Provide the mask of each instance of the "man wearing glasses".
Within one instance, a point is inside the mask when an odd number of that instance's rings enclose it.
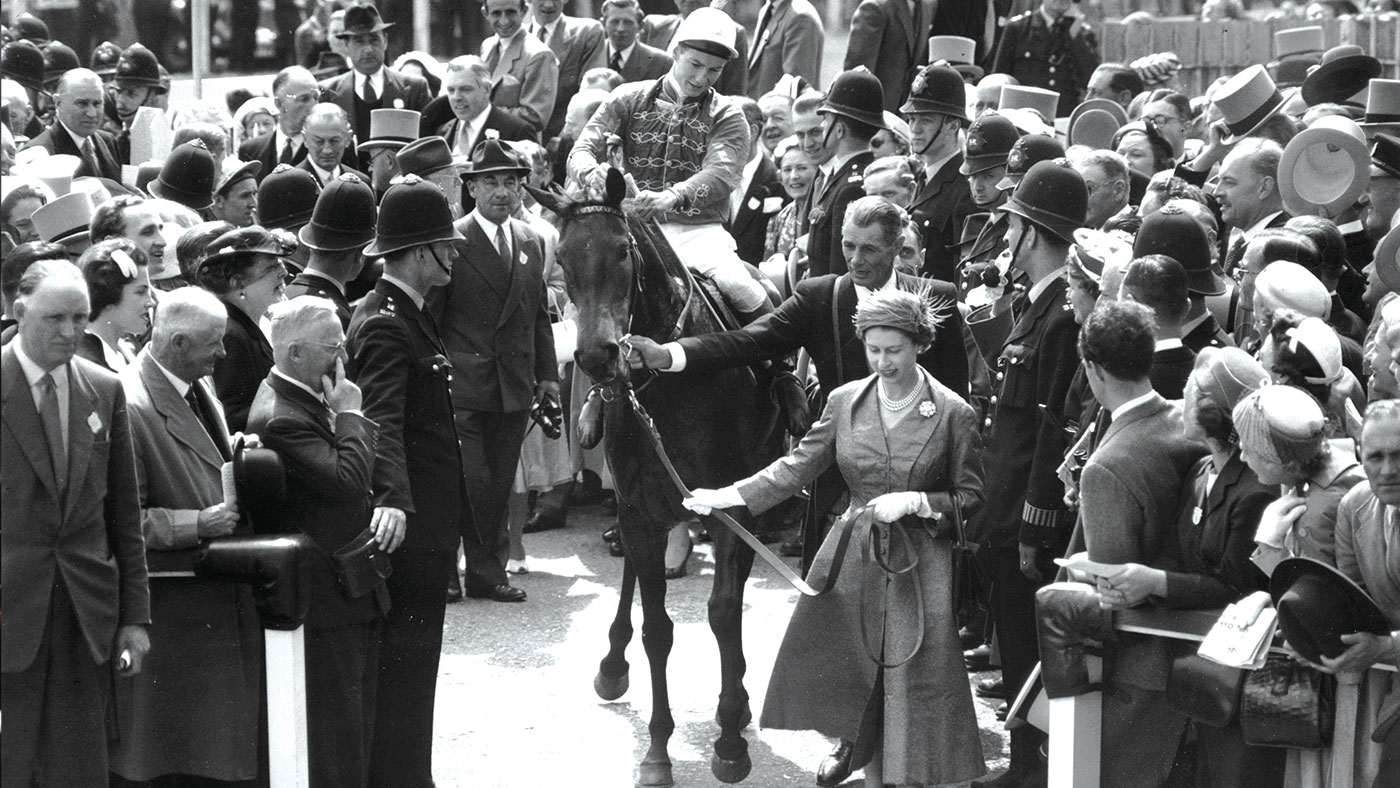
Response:
[[[1188,98],[1182,94],[1172,90],[1160,89],[1152,92],[1143,107],[1142,118],[1152,120],[1155,124],[1159,134],[1171,144],[1173,157],[1177,163],[1181,163],[1184,157],[1186,143],[1193,116]]]
[[[238,158],[244,161],[258,161],[263,165],[257,177],[259,184],[280,162],[295,166],[308,157],[303,136],[304,123],[320,100],[321,92],[312,73],[304,67],[294,66],[281,70],[273,80],[272,89],[274,103],[278,111],[277,124],[273,131],[246,141],[239,146]],[[346,164],[354,166],[353,158],[348,152],[343,158]]]

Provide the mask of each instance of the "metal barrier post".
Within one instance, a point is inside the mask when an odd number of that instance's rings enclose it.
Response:
[[[191,20],[191,66],[195,99],[202,99],[202,80],[210,71],[210,13],[209,0],[190,0]]]

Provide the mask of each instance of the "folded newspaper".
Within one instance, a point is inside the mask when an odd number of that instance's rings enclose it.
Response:
[[[1259,591],[1225,608],[1199,648],[1198,655],[1223,665],[1240,668],[1257,669],[1263,666],[1277,627],[1277,615],[1266,592]]]

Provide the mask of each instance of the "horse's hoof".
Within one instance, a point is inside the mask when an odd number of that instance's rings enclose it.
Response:
[[[622,673],[619,677],[609,678],[600,671],[595,677],[594,684],[595,691],[600,698],[606,701],[613,701],[625,694],[629,687],[629,676],[627,672]]]
[[[750,758],[746,752],[741,758],[733,760],[725,759],[716,754],[711,757],[711,770],[715,778],[725,783],[735,783],[745,780],[753,766]]]
[[[674,785],[671,766],[670,762],[650,763],[644,762],[639,765],[638,776],[635,785],[639,788],[669,788]]]

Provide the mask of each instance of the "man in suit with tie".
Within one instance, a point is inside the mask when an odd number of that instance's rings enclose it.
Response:
[[[130,699],[120,706],[116,722],[121,735],[112,749],[111,771],[122,780],[141,782],[169,775],[189,775],[210,780],[253,781],[258,775],[257,744],[252,736],[229,736],[229,730],[258,731],[263,651],[262,631],[248,585],[156,577],[151,580],[154,649],[142,676],[118,680],[118,697]],[[149,344],[121,376],[130,412],[148,564],[188,568],[201,542],[248,531],[237,508],[225,500],[220,470],[232,457],[228,428],[216,395],[206,380],[222,355],[227,313],[222,303],[207,290],[190,286],[163,293]]]
[[[1228,227],[1229,240],[1225,269],[1227,276],[1240,266],[1246,244],[1261,230],[1285,226],[1288,219],[1278,182],[1278,171],[1283,149],[1274,141],[1261,138],[1246,138],[1235,145],[1222,161],[1214,193],[1220,204],[1221,215]]]
[[[373,239],[377,212],[374,192],[369,185],[355,176],[346,174],[334,179],[319,196],[309,222],[300,229],[298,237],[301,244],[310,250],[307,265],[284,290],[288,299],[303,295],[319,296],[331,301],[343,328],[348,328],[353,312],[345,294],[346,284],[358,276],[364,264],[363,250]]]
[[[503,523],[531,405],[548,397],[558,403],[559,385],[544,275],[544,251],[541,239],[521,221],[510,218],[520,181],[532,170],[503,143],[487,139],[474,151],[466,183],[476,207],[455,225],[465,239],[465,262],[455,268],[449,284],[430,298],[431,311],[441,327],[448,356],[462,380],[452,393],[458,435],[462,442],[464,476],[474,505],[475,528],[463,532],[467,564],[464,589],[467,595],[502,602],[524,602],[526,591],[510,586],[504,567],[507,536]]]
[[[559,60],[547,44],[528,34],[523,27],[523,17],[527,8],[525,0],[486,0],[481,11],[496,34],[482,42],[480,54],[491,72],[493,104],[512,116],[529,124],[538,135],[546,129],[554,113],[560,73]]]
[[[735,99],[744,114],[749,129],[750,143],[750,156],[732,193],[728,225],[729,232],[735,238],[738,255],[744,261],[756,266],[762,261],[769,222],[790,199],[781,184],[777,168],[760,142],[764,121],[762,112],[755,101],[746,97]]]
[[[645,14],[636,0],[605,0],[601,10],[603,23],[608,39],[605,65],[621,75],[624,83],[657,79],[669,72],[672,66],[672,57],[664,51],[639,40],[639,34]]]
[[[339,104],[323,103],[316,106],[307,117],[303,126],[303,138],[307,155],[296,167],[311,173],[323,189],[336,178],[344,174],[351,174],[369,184],[370,179],[367,174],[346,164],[347,152],[351,150],[352,132],[347,116]]]
[[[789,74],[799,76],[812,86],[819,85],[824,41],[824,27],[816,9],[809,0],[766,0],[760,7],[753,46],[748,58],[747,94],[756,100],[770,91],[783,76]]]
[[[582,77],[588,70],[606,66],[603,26],[595,19],[563,15],[563,0],[533,0],[533,19],[528,33],[546,44],[555,55],[559,65],[557,91],[551,116],[544,128],[542,139],[546,142],[559,136],[564,124],[569,100],[579,91]]]
[[[368,139],[371,135],[370,113],[373,109],[386,108],[408,109],[421,112],[432,98],[426,80],[419,76],[402,73],[385,65],[387,38],[384,30],[393,24],[383,22],[374,4],[361,2],[351,6],[345,10],[345,27],[336,36],[346,43],[352,71],[321,83],[322,101],[338,104],[345,112],[356,139]]]
[[[879,80],[866,69],[844,71],[833,82],[818,112],[821,117],[821,147],[830,152],[830,159],[820,167],[808,215],[809,229],[807,247],[809,277],[846,272],[841,230],[845,209],[851,202],[864,196],[863,171],[875,159],[869,143],[877,131],[887,128],[882,113],[883,89]]]
[[[4,502],[0,531],[0,580],[4,587],[5,616],[0,621],[0,705],[5,709],[4,734],[0,738],[0,784],[106,785],[108,771],[106,714],[111,697],[112,660],[119,675],[139,673],[149,647],[150,604],[129,426],[122,387],[117,377],[74,355],[88,320],[89,298],[81,274],[67,262],[51,260],[33,263],[21,278],[14,310],[18,320],[18,340],[7,343],[0,355],[0,452],[5,458],[0,473]]]
[[[423,129],[423,136],[438,135],[446,140],[454,156],[469,158],[476,146],[485,139],[487,130],[494,130],[500,140],[536,140],[536,131],[530,124],[495,106],[491,98],[491,70],[480,57],[465,55],[452,59],[447,65],[443,88],[445,95],[434,100],[424,115],[425,125],[431,115],[439,115],[432,107],[442,101],[448,104],[452,118],[430,129]]]
[[[272,83],[272,97],[278,111],[276,128],[271,132],[245,141],[239,145],[238,158],[244,161],[258,161],[263,165],[257,177],[258,183],[279,164],[297,165],[306,158],[307,152],[304,144],[303,129],[306,118],[316,106],[321,94],[314,77],[309,70],[300,66],[292,66],[279,71]]]
[[[956,249],[966,217],[976,211],[968,179],[962,171],[964,159],[960,138],[961,128],[968,124],[964,86],[961,75],[949,66],[931,65],[923,69],[915,79],[908,99],[899,109],[910,121],[911,153],[919,157],[924,166],[923,184],[910,207],[910,212],[920,227],[925,249],[924,275],[943,281],[953,282],[958,258]],[[979,153],[983,137],[969,137],[969,145]]]
[[[461,235],[454,228],[446,199],[438,187],[411,174],[389,188],[380,205],[375,241],[364,250],[367,257],[384,257],[384,273],[356,310],[346,339],[350,376],[362,390],[364,415],[380,429],[370,487],[374,507],[369,524],[380,547],[390,554],[393,571],[387,582],[393,606],[383,623],[369,785],[432,788],[433,715],[445,609],[444,592],[464,527],[471,527],[471,506],[463,483],[462,456],[453,422],[452,371],[435,322],[424,309],[424,294],[449,282]]]
[[[852,17],[847,47],[842,67],[845,71],[862,65],[876,75],[881,83],[890,88],[885,92],[883,109],[896,112],[908,95],[913,78],[927,59],[928,40],[934,19],[935,10],[941,4],[934,0],[861,0]]]
[[[55,108],[55,121],[50,127],[29,141],[22,149],[43,148],[50,154],[67,154],[79,157],[82,161],[74,177],[94,176],[121,182],[121,165],[115,140],[109,133],[99,130],[104,117],[104,89],[100,76],[87,69],[73,69],[63,75],[54,94]]]

